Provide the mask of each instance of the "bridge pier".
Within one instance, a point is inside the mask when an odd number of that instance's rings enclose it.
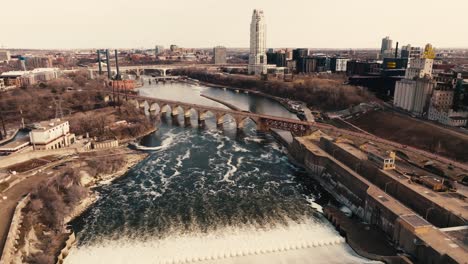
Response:
[[[171,116],[175,117],[173,116],[178,116],[179,113],[178,112],[177,106],[172,106],[172,109]]]
[[[267,120],[261,119],[257,122],[257,124],[256,128],[257,132],[268,132],[270,128],[269,127],[266,121]]]
[[[239,117],[237,118],[235,118],[237,130],[242,130],[244,127],[244,119]]]
[[[222,128],[223,127],[224,119],[224,114],[220,113],[217,113],[215,114],[216,118],[216,124],[218,128]]]

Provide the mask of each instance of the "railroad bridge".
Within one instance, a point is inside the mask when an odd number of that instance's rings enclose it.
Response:
[[[187,103],[178,101],[174,101],[149,97],[121,94],[122,97],[127,97],[129,102],[133,104],[138,108],[143,108],[147,107],[151,115],[164,115],[169,112],[170,112],[173,117],[183,114],[186,122],[189,122],[190,118],[194,114],[198,116],[199,125],[203,123],[210,113],[215,117],[218,126],[222,126],[225,121],[225,116],[231,116],[236,123],[238,129],[242,129],[247,120],[253,121],[257,127],[257,131],[263,131],[265,132],[272,128],[284,130],[292,132],[294,135],[299,136],[310,134],[312,130],[313,123],[304,121],[267,115],[257,114],[245,111],[239,111],[233,110]]]

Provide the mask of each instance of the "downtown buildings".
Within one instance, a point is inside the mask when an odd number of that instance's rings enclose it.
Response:
[[[466,126],[468,119],[468,105],[464,102],[466,96],[468,96],[467,89],[461,73],[454,72],[450,73],[440,73],[434,76],[433,69],[435,54],[434,50],[430,44],[427,44],[425,48],[422,56],[418,57],[420,53],[419,49],[410,50],[409,57],[410,57],[409,66],[405,73],[405,78],[395,83],[394,106],[409,112],[414,115],[428,118],[429,119],[450,126]]]
[[[257,75],[266,74],[267,72],[267,66],[266,43],[266,26],[263,11],[256,9],[253,12],[252,19],[250,27],[250,48],[248,69],[248,73]]]

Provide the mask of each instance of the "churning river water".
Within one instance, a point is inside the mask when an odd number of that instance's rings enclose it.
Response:
[[[128,172],[127,176],[109,185],[97,188],[100,198],[92,208],[72,223],[78,242],[66,259],[67,264],[85,263],[274,263],[375,263],[357,255],[324,217],[313,208],[318,203],[327,202],[327,194],[310,177],[307,173],[290,162],[281,145],[269,135],[256,133],[254,123],[247,123],[243,132],[237,132],[234,120],[225,119],[224,130],[217,129],[213,118],[208,118],[204,128],[198,128],[195,114],[189,126],[184,125],[182,116],[177,122],[169,117],[163,118],[158,131],[142,140],[143,145],[156,147],[145,160]],[[275,101],[254,95],[242,94],[215,88],[203,87],[180,83],[146,85],[139,90],[142,95],[221,107],[225,107],[200,96],[201,93],[227,101],[245,110],[286,117],[295,117]]]

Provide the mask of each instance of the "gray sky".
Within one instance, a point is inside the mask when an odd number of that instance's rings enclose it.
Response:
[[[264,9],[267,25],[267,46],[275,48],[283,47],[336,48],[379,48],[381,39],[387,35],[402,45],[408,43],[421,46],[428,42],[437,47],[468,47],[468,0],[291,0],[284,1],[268,0],[120,0],[3,0],[0,6],[0,44],[10,48],[149,48],[157,44],[167,46],[173,43],[183,47],[211,47],[217,45],[223,45],[229,47],[249,47],[249,25],[253,8]]]

